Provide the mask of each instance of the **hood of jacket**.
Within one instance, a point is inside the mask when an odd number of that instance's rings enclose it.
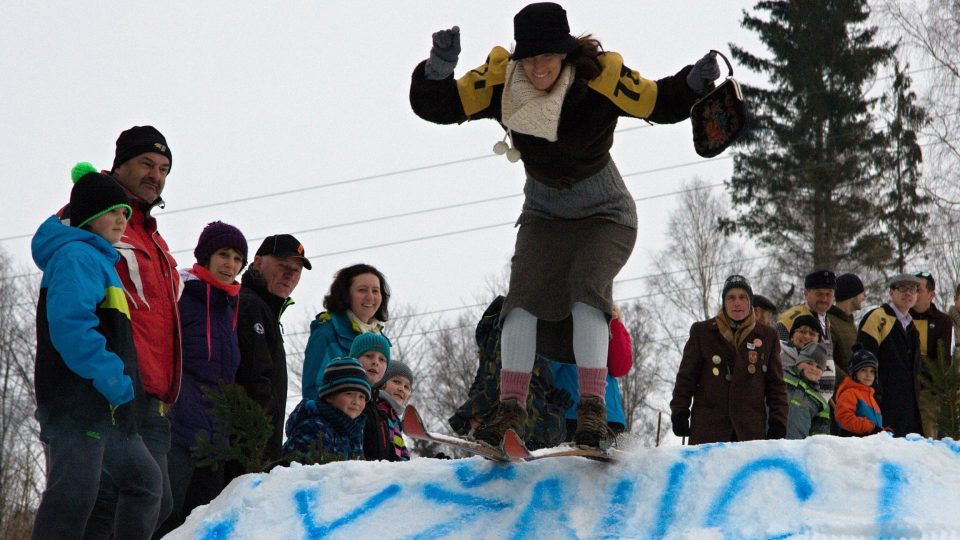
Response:
[[[44,272],[54,254],[70,243],[77,242],[87,244],[102,254],[110,264],[115,264],[119,258],[119,254],[107,240],[99,235],[88,230],[70,226],[65,224],[55,216],[51,216],[42,223],[33,237],[31,244],[32,257],[39,269]]]

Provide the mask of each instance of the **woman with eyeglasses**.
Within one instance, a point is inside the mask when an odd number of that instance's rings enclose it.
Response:
[[[689,444],[783,438],[786,434],[788,403],[777,331],[768,326],[757,324],[752,307],[753,289],[743,276],[733,275],[726,279],[722,292],[722,307],[716,317],[692,324],[678,371],[670,405],[673,433],[679,437],[689,437]]]

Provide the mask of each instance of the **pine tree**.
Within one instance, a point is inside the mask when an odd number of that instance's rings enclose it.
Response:
[[[938,353],[938,359],[929,359],[924,362],[924,367],[920,397],[921,410],[932,411],[937,427],[938,433],[928,433],[927,436],[936,438],[949,437],[955,440],[960,439],[960,372],[958,368],[960,364],[960,348],[954,355],[952,359],[947,357],[943,347],[937,347]]]
[[[870,12],[865,0],[782,0],[757,2],[755,10],[768,12],[769,20],[745,13],[742,25],[756,32],[773,56],[766,59],[731,44],[733,57],[754,71],[768,75],[773,88],[746,87],[746,99],[754,121],[749,133],[744,137],[734,161],[734,173],[728,184],[738,214],[734,220],[723,222],[727,229],[750,233],[763,245],[775,247],[781,267],[802,274],[814,267],[862,266],[879,267],[888,261],[891,253],[869,248],[877,227],[879,187],[874,158],[887,144],[884,134],[873,127],[875,120],[871,112],[877,100],[865,98],[866,87],[895,48],[874,42],[877,29],[866,24]]]
[[[212,405],[210,412],[214,420],[215,432],[201,431],[197,437],[197,446],[192,450],[198,466],[210,467],[214,470],[227,461],[235,461],[241,464],[245,473],[262,472],[269,464],[263,458],[264,450],[273,430],[272,424],[264,409],[250,397],[242,386],[221,381],[217,389],[209,387],[203,388],[203,399]]]
[[[891,269],[897,273],[906,273],[909,256],[926,244],[925,228],[929,220],[927,208],[932,199],[920,191],[922,151],[918,141],[918,131],[928,123],[928,116],[924,108],[917,103],[917,95],[911,90],[912,81],[905,70],[901,70],[898,62],[894,62],[892,93],[881,99],[888,112],[887,129],[891,143],[878,158],[879,169],[887,192],[884,197],[881,218],[886,230],[883,236],[892,247],[894,259]]]

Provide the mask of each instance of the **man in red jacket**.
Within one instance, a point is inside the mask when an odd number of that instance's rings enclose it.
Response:
[[[178,301],[182,286],[175,262],[165,241],[158,231],[156,219],[149,214],[153,208],[164,204],[161,194],[172,163],[172,154],[163,135],[152,126],[135,126],[122,132],[116,142],[116,151],[111,174],[129,195],[133,213],[121,240],[115,245],[121,257],[116,267],[127,297],[144,396],[138,430],[145,444],[161,470],[163,479],[163,492],[158,524],[163,522],[173,508],[166,457],[170,448],[170,424],[164,414],[178,397],[181,375],[181,351]],[[109,478],[103,476],[99,500],[87,528],[109,531],[116,511],[116,490]]]

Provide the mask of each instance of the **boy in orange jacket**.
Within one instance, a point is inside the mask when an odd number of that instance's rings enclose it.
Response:
[[[840,436],[864,436],[880,432],[884,430],[879,406],[875,398],[875,390],[873,386],[877,377],[878,361],[875,355],[857,342],[853,347],[853,354],[849,361],[849,371],[852,376],[844,379],[837,391],[836,398],[835,418],[840,430]]]

